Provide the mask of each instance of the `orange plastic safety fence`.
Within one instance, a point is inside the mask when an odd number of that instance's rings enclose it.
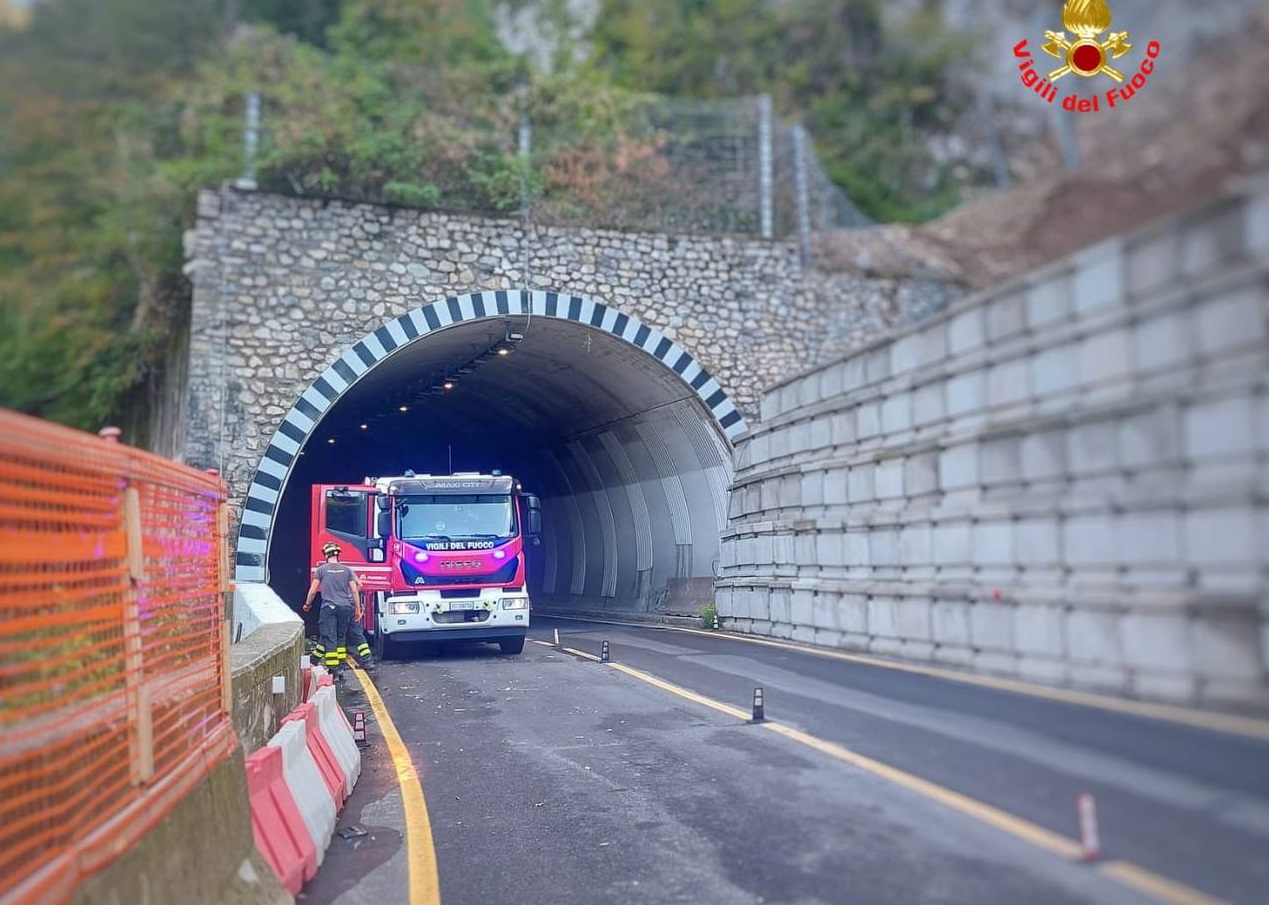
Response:
[[[232,751],[236,742],[227,708],[225,592],[227,588],[225,490],[219,478],[104,439],[0,410],[0,905],[67,902],[82,878],[112,862],[168,814],[185,795]]]

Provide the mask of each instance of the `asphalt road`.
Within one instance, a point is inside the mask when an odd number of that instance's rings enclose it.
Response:
[[[461,645],[440,655],[386,663],[374,679],[419,773],[430,817],[444,904],[506,905],[681,902],[888,905],[903,903],[1140,903],[1189,894],[1171,887],[1150,897],[1093,867],[1064,858],[886,778],[613,669],[538,643],[529,643],[519,657],[503,657],[493,646]],[[596,654],[609,639],[612,660],[748,712],[754,685],[763,686],[769,718],[1065,836],[1077,837],[1075,797],[1085,790],[1096,795],[1105,859],[1122,860],[1230,903],[1269,902],[1269,743],[926,676],[723,639],[651,628],[602,625],[537,617],[529,638],[545,643],[558,627],[565,646]],[[381,743],[369,750],[364,775],[340,823],[366,826],[369,835],[336,842],[304,900],[319,905],[381,905],[405,901],[400,799]]]

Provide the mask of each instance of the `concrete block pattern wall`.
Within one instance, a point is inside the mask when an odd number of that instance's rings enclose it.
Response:
[[[1269,176],[1206,208],[1095,247],[768,391],[761,403],[762,420],[740,441],[717,592],[720,609],[732,627],[761,634],[956,665],[1047,682],[1195,703],[1269,703],[1269,224]]]

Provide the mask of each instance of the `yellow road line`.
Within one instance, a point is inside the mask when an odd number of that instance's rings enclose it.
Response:
[[[751,714],[721,702],[706,697],[648,674],[621,664],[609,662],[610,667],[675,695],[721,712],[727,715],[743,720],[748,720]]]
[[[1171,905],[1227,905],[1227,903],[1178,882],[1170,880],[1128,862],[1120,861],[1112,861],[1099,865],[1100,872],[1144,894]]]
[[[762,727],[925,796],[1060,856],[1074,859],[1080,856],[1082,849],[1075,841],[994,807],[857,753],[847,748],[778,723],[764,723]]]
[[[565,647],[562,651],[596,662],[600,662],[600,657],[581,650]]]
[[[408,905],[440,905],[439,878],[434,843],[425,799],[420,781],[410,756],[374,684],[360,671],[353,671],[368,699],[390,753],[402,795],[406,827],[406,852],[408,883]]]
[[[1121,699],[1099,694],[1044,686],[1016,680],[971,674],[943,668],[891,661],[866,655],[848,653],[771,639],[751,637],[736,633],[725,633],[679,627],[636,623],[613,623],[642,628],[649,628],[730,640],[782,649],[836,660],[915,674],[1066,703],[1262,740],[1269,740],[1269,720],[1226,714],[1205,712],[1179,706]]]
[[[994,827],[1006,833],[1063,858],[1076,859],[1083,853],[1079,842],[983,802],[860,754],[845,747],[779,723],[766,722],[759,725],[768,730],[891,782]],[[1227,905],[1229,904],[1128,862],[1112,861],[1099,866],[1100,871],[1106,876],[1169,905]],[[682,698],[747,721],[751,714],[622,664],[609,662],[610,667]],[[599,659],[583,652],[569,650],[592,659]]]

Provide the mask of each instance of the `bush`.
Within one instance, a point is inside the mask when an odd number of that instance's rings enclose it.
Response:
[[[715,619],[718,618],[718,610],[716,604],[712,602],[705,605],[700,611],[700,617],[704,628],[712,630],[715,625]]]

